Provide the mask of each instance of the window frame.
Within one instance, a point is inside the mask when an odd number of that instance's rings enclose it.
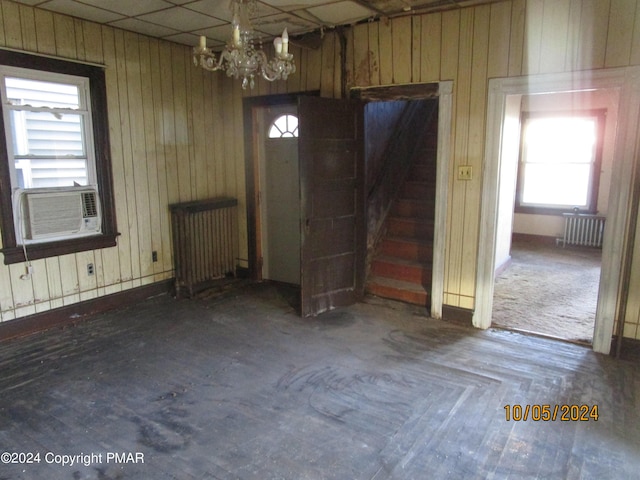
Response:
[[[93,142],[95,161],[95,178],[102,209],[102,232],[95,235],[27,245],[26,249],[17,243],[14,227],[10,160],[7,147],[4,114],[0,115],[0,191],[0,226],[3,243],[1,251],[4,255],[4,264],[12,264],[25,261],[25,249],[29,260],[39,259],[90,250],[115,246],[118,234],[115,211],[110,148],[105,73],[103,67],[88,64],[0,49],[0,64],[39,71],[84,77],[89,80]]]
[[[524,138],[523,131],[528,119],[562,117],[596,117],[597,121],[596,130],[596,143],[594,157],[590,174],[589,203],[585,208],[580,209],[579,213],[597,214],[599,186],[602,162],[602,156],[606,118],[606,109],[589,109],[591,110],[567,111],[558,111],[522,112],[520,124],[520,141],[517,176],[515,205],[514,212],[518,213],[552,215],[561,215],[565,213],[575,213],[575,208],[570,206],[536,206],[522,203],[524,179],[523,157],[524,153]]]

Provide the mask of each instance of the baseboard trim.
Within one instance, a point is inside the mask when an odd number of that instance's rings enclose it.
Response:
[[[619,358],[625,360],[640,361],[640,340],[636,339],[622,337],[621,341],[620,350],[620,354]],[[617,355],[617,336],[612,336],[611,349],[611,355]]]
[[[466,326],[473,326],[473,310],[452,306],[446,305],[442,305],[442,320]]]
[[[173,289],[174,279],[162,281],[89,300],[5,322],[0,323],[0,341],[3,341],[44,331],[53,328],[71,325],[85,320],[91,316],[138,302],[157,295],[170,293]]]
[[[517,233],[512,233],[512,241],[525,242],[536,244],[555,246],[557,242],[556,241],[556,237],[547,236],[531,234]]]

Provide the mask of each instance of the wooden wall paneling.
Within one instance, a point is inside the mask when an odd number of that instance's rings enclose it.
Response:
[[[124,44],[123,31],[113,30],[113,40],[115,60],[115,76],[114,95],[117,91],[116,113],[118,117],[112,117],[110,112],[110,125],[114,130],[112,137],[118,139],[115,150],[112,142],[112,170],[118,223],[122,225],[121,234],[118,239],[120,274],[119,282],[127,282],[132,280],[131,249],[131,237],[135,232],[135,218],[129,218],[135,211],[130,211],[130,206],[134,203],[128,201],[128,195],[132,194],[129,187],[131,176],[131,129],[129,124],[125,50]]]
[[[629,293],[626,306],[625,325],[625,330],[623,336],[630,338],[640,339],[640,295],[630,293],[640,291],[640,212],[636,227],[634,248],[629,285]]]
[[[544,5],[540,53],[540,71],[543,73],[551,73],[564,71],[567,52],[567,45],[569,33],[568,25],[570,6],[570,0],[546,0]]]
[[[34,14],[36,28],[37,44],[37,52],[44,54],[56,55],[55,28],[54,30],[53,15],[51,12],[39,9],[35,9],[35,16]]]
[[[419,17],[421,21],[421,33],[420,38],[421,46],[420,51],[421,51],[419,64],[420,68],[420,81],[424,83],[429,82],[435,82],[441,80],[440,67],[441,60],[440,55],[441,50],[442,20],[442,13],[427,15],[423,15]]]
[[[634,26],[633,35],[631,43],[630,65],[640,65],[640,4],[636,3],[636,8]]]
[[[4,30],[5,36],[5,44],[7,47],[19,49],[23,49],[21,25],[20,22],[15,20],[20,18],[20,7],[18,4],[11,2],[3,2],[2,5]]]
[[[224,150],[221,165],[222,169],[221,174],[224,178],[224,182],[221,193],[222,195],[229,196],[233,195],[232,189],[235,185],[234,170],[233,165],[235,152],[235,148],[233,144],[234,132],[234,114],[233,91],[233,83],[238,81],[224,77],[222,81],[221,89],[222,103],[222,112],[223,140]]]
[[[167,203],[162,204],[160,200],[158,173],[159,152],[157,146],[154,95],[154,76],[152,72],[152,62],[151,43],[157,43],[149,38],[140,36],[139,41],[140,60],[141,100],[143,108],[144,134],[144,153],[146,158],[145,167],[146,178],[144,182],[146,186],[145,199],[148,218],[140,218],[142,237],[146,243],[141,256],[142,275],[150,282],[154,280],[156,274],[162,270],[160,261],[153,262],[152,252],[162,254],[162,236],[171,234],[169,230],[162,229],[161,218],[164,212],[160,212]]]
[[[32,265],[34,269],[34,273],[31,279],[33,290],[33,300],[36,311],[37,312],[45,311],[51,309],[50,300],[49,302],[50,296],[48,281],[48,271],[46,261],[42,259],[32,261]]]
[[[80,295],[80,300],[84,301],[91,298],[95,298],[97,294],[97,279],[99,275],[95,268],[96,263],[94,251],[90,251],[80,252],[76,254],[76,264],[78,280],[78,287]],[[93,264],[94,271],[93,275],[89,275],[88,268],[89,264]]]
[[[233,165],[233,170],[235,183],[232,187],[232,196],[238,199],[238,207],[236,208],[237,220],[237,229],[233,236],[236,242],[235,252],[240,258],[247,259],[248,256],[246,192],[245,169],[244,141],[243,100],[243,95],[248,92],[242,90],[240,82],[234,82],[234,93],[232,100],[234,130],[233,143],[234,148]],[[281,81],[277,81],[282,87],[286,88],[286,82]],[[248,267],[248,262],[241,266]]]
[[[216,196],[223,195],[224,191],[224,161],[225,155],[224,134],[222,85],[225,81],[223,76],[211,76],[211,86],[213,99],[212,110],[213,122],[214,128],[213,135],[215,143],[214,148],[214,169],[212,173],[214,176],[212,184],[214,188],[213,191]]]
[[[489,33],[489,54],[487,70],[487,78],[503,77],[508,75],[510,45],[512,4],[508,2],[491,3]]]
[[[395,18],[391,21],[392,25],[391,31],[392,35],[392,55],[393,83],[398,84],[405,84],[411,82],[412,66],[412,21],[410,16]]]
[[[142,219],[149,213],[144,210],[142,195],[146,187],[146,179],[139,170],[146,160],[144,153],[144,140],[141,136],[143,123],[142,116],[140,76],[140,64],[137,35],[130,32],[116,32],[116,38],[122,42],[120,52],[124,59],[124,68],[119,78],[119,88],[124,92],[121,96],[121,102],[125,102],[121,109],[121,120],[123,127],[123,160],[125,177],[124,181],[129,222],[128,229],[129,254],[131,269],[130,279],[133,285],[137,287],[141,274],[141,255],[140,251],[143,246],[140,240]]]
[[[307,66],[306,81],[306,90],[320,90],[321,66],[322,47],[321,48],[308,50]]]
[[[11,320],[15,318],[14,296],[10,276],[10,268],[0,268],[0,322]]]
[[[154,138],[155,143],[154,150],[156,185],[156,189],[150,196],[150,202],[154,202],[154,194],[156,195],[159,232],[156,232],[152,238],[152,249],[158,252],[158,261],[153,269],[157,279],[166,278],[172,268],[171,227],[168,192],[168,180],[165,151],[165,145],[163,117],[162,80],[163,73],[161,69],[159,40],[151,39],[149,45],[150,71],[153,108],[153,129],[155,133]],[[161,274],[161,278],[157,277]]]
[[[216,143],[215,131],[217,126],[214,120],[214,92],[212,84],[212,79],[213,75],[203,71],[202,81],[203,95],[202,102],[204,106],[201,121],[204,132],[203,153],[205,157],[205,169],[203,176],[206,183],[205,188],[207,197],[211,197],[216,196],[215,176],[216,164],[218,159],[215,153]]]
[[[5,31],[4,18],[3,7],[3,3],[0,3],[0,45],[6,45]],[[2,311],[1,308],[1,304],[0,307],[0,312]]]
[[[460,10],[450,10],[442,14],[442,30],[441,53],[440,57],[441,63],[440,69],[441,73],[441,80],[455,80],[457,76],[458,53],[459,43],[460,21]],[[454,89],[457,87],[454,82]]]
[[[58,257],[46,258],[45,262],[49,299],[51,308],[58,308],[64,306],[63,297],[61,273],[59,259]]]
[[[393,60],[393,54],[392,21],[386,18],[382,18],[378,23],[378,34],[379,56],[377,60],[380,70],[380,85],[389,85],[394,83]]]
[[[160,42],[159,47],[159,66],[161,90],[161,122],[163,130],[163,142],[167,180],[167,196],[168,200],[167,209],[169,204],[180,201],[180,196],[178,182],[178,170],[176,130],[175,124],[176,120],[174,105],[173,90],[173,75],[168,74],[172,69],[172,53],[171,44],[164,42]]]
[[[126,247],[123,241],[123,236],[127,234],[128,216],[126,208],[126,202],[122,201],[124,197],[122,147],[122,138],[119,127],[120,123],[120,106],[119,99],[117,62],[116,57],[114,29],[107,27],[101,27],[102,48],[105,66],[105,80],[107,92],[107,103],[113,180],[115,200],[116,216],[118,230],[121,234],[118,238],[116,247],[102,250],[104,287],[120,285],[122,277],[120,267],[120,254]],[[110,292],[114,287],[106,288],[105,293]]]
[[[91,22],[82,22],[81,29],[83,37],[85,56],[86,61],[99,64],[104,64],[104,57],[103,53],[101,27],[99,24]]]
[[[321,67],[320,90],[321,97],[333,98],[333,87],[335,60],[335,45],[337,40],[335,31],[331,31],[325,35],[325,39],[322,45]]]
[[[636,15],[637,4],[637,0],[611,0],[608,34],[606,43],[605,62],[605,67],[615,67],[629,65],[631,50],[631,42],[633,37],[634,23]]]
[[[79,292],[80,290],[76,254],[67,254],[59,257],[59,263],[61,272],[62,290],[63,301],[65,305],[76,303],[80,300]]]
[[[76,58],[81,61],[86,61],[86,48],[84,40],[83,24],[88,23],[83,20],[74,17],[74,30],[75,34],[76,54]]]
[[[22,33],[22,48],[28,51],[37,51],[37,36],[35,26],[35,20],[34,9],[20,4],[20,17],[19,15],[20,26]]]
[[[296,72],[295,72],[289,76],[287,81],[283,82],[285,86],[288,93],[301,91],[300,83],[301,81],[301,77],[299,71],[299,64],[301,57],[301,48],[294,45],[290,42],[289,49],[294,57],[294,63],[296,67]]]
[[[420,16],[411,16],[411,38],[411,82],[416,83],[420,83],[421,73],[421,64],[423,52],[422,51],[422,31],[421,33],[422,22]]]
[[[379,72],[374,59],[377,55],[377,33],[378,23],[360,24],[353,27],[353,54],[351,68],[351,81],[350,86],[359,86],[359,87],[379,84]],[[375,63],[375,67],[370,64]]]
[[[341,38],[342,33],[336,32],[336,40],[334,44],[334,57],[333,80],[332,78],[333,86],[333,98],[343,98],[343,58],[346,56],[342,46],[343,42]],[[348,95],[345,91],[344,95]]]
[[[486,5],[474,9],[471,49],[472,55],[470,78],[471,82],[469,109],[468,142],[466,158],[468,164],[472,166],[474,174],[472,181],[464,181],[465,186],[464,233],[464,239],[478,238],[479,232],[480,206],[482,181],[482,161],[484,152],[485,132],[489,45],[489,31],[491,16],[491,6]],[[465,241],[462,256],[462,261],[460,293],[460,306],[469,309],[473,309],[474,305],[476,271],[477,267],[477,252],[476,243]]]
[[[15,312],[16,317],[30,315],[35,313],[33,284],[31,279],[21,280],[20,276],[26,273],[26,267],[24,263],[20,263],[16,264],[8,265],[10,279],[11,279],[13,299]]]
[[[192,175],[193,195],[194,199],[204,199],[209,197],[208,186],[207,182],[208,178],[207,173],[208,161],[206,147],[207,143],[206,138],[207,134],[204,121],[206,108],[208,108],[204,101],[205,95],[204,89],[205,75],[209,73],[200,68],[187,68],[189,80],[187,87],[189,94],[190,111],[189,122],[192,139],[191,143],[193,152],[193,164]]]
[[[524,52],[524,39],[526,19],[526,0],[513,0],[511,4],[511,19],[509,45],[509,57],[508,76],[517,76],[521,74],[523,70]]]
[[[75,59],[77,56],[77,51],[75,39],[75,27],[74,18],[58,14],[54,14],[54,21],[56,52],[57,55],[62,57]]]
[[[193,199],[193,193],[191,189],[191,182],[192,176],[191,172],[190,151],[189,113],[187,107],[186,69],[185,49],[179,45],[175,44],[171,46],[171,68],[173,79],[173,91],[175,123],[176,147],[177,162],[178,166],[177,172],[177,176],[180,201],[188,201]]]
[[[368,76],[363,73],[363,81],[366,82],[358,86],[376,86],[381,84],[380,49],[379,26],[381,22],[370,22],[365,25],[361,25],[366,32],[368,39],[367,38],[366,59],[366,65],[368,69]],[[354,59],[358,51],[354,43]]]
[[[460,14],[460,28],[459,33],[457,79],[455,91],[457,97],[455,114],[457,118],[456,130],[454,144],[454,162],[455,166],[468,164],[469,109],[471,89],[472,56],[473,20],[474,9],[463,9]],[[451,217],[449,242],[450,262],[447,283],[444,288],[446,292],[458,295],[457,301],[452,306],[461,306],[459,295],[461,290],[464,249],[468,247],[465,241],[466,194],[467,182],[456,179],[453,185],[453,196],[450,204]]]
[[[565,57],[563,71],[573,71],[579,63],[579,48],[582,8],[582,0],[569,0],[567,30],[567,35]]]
[[[528,75],[537,74],[540,70],[540,54],[543,16],[544,8],[544,0],[528,0],[526,5],[523,52],[523,56],[522,75]]]
[[[610,0],[582,0],[581,5],[580,28],[579,37],[577,41],[577,59],[575,63],[574,70],[580,70],[602,68],[604,67],[609,23]]]
[[[293,74],[296,78],[296,85],[298,89],[297,91],[303,91],[307,90],[307,86],[306,77],[307,70],[308,48],[299,48],[298,52],[298,57],[295,59],[296,63],[296,72]]]

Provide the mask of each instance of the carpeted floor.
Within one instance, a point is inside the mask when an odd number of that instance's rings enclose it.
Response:
[[[597,302],[601,261],[601,250],[589,248],[567,248],[523,242],[514,242],[511,250],[512,260],[508,268],[496,278],[494,293],[493,324],[497,326],[542,334],[574,341],[591,343]]]

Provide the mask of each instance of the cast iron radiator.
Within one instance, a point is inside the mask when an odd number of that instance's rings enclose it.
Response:
[[[190,297],[200,289],[213,281],[221,278],[235,275],[235,263],[237,256],[237,199],[224,197],[170,205],[172,221],[173,246],[175,269],[175,288],[177,298],[185,294]]]
[[[565,224],[564,237],[558,240],[562,242],[563,247],[567,245],[571,245],[595,247],[601,248],[602,244],[606,217],[589,214],[581,214],[565,213],[563,215],[565,219]]]

